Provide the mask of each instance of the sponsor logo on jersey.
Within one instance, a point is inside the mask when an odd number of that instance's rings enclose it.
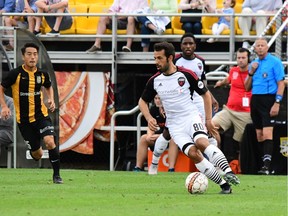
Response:
[[[182,87],[185,83],[185,78],[183,77],[179,77],[178,80],[178,84]]]
[[[202,70],[203,65],[199,62],[197,65],[200,71],[201,70]]]

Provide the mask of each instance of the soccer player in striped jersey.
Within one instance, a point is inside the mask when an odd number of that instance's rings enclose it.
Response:
[[[49,153],[49,159],[53,168],[53,182],[57,184],[63,183],[62,179],[60,176],[60,157],[58,149],[55,143],[54,135],[55,137],[54,127],[48,113],[48,109],[52,112],[55,110],[54,94],[49,75],[47,72],[43,71],[37,67],[39,47],[33,43],[26,43],[21,50],[24,64],[10,71],[7,76],[3,78],[0,87],[0,102],[2,109],[1,114],[1,118],[6,119],[10,118],[11,112],[4,100],[4,90],[11,86],[16,114],[16,120],[20,131],[29,149],[32,158],[37,161],[41,159],[43,152],[40,141],[42,139]],[[44,105],[42,87],[45,89],[48,99],[48,108]]]

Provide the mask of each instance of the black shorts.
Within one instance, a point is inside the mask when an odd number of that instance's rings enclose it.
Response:
[[[73,20],[72,16],[63,16],[59,29],[61,32],[61,30],[65,30],[70,29],[73,23]],[[56,21],[57,16],[46,16],[45,19],[50,28],[53,29],[54,26]],[[64,11],[64,13],[69,13],[66,8]]]
[[[126,19],[118,19],[117,22],[117,29],[125,29],[127,28],[128,20]],[[112,30],[112,19],[110,19],[110,21],[108,25],[107,26],[108,29]]]
[[[271,117],[270,114],[271,107],[272,107],[275,102],[275,95],[267,94],[265,95],[252,95],[251,102],[251,117],[254,125],[256,129],[261,129],[264,127],[269,127],[274,126],[275,122],[275,117]]]
[[[34,122],[30,123],[22,123],[18,124],[19,129],[24,139],[28,146],[28,149],[35,151],[39,149],[41,145],[41,139],[46,136],[51,135],[55,136],[55,134],[54,127],[50,118],[51,117],[47,117],[44,119],[38,120]]]

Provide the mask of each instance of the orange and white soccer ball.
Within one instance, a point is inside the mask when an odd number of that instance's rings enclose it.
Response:
[[[185,182],[185,186],[189,193],[194,194],[203,194],[208,188],[208,178],[203,174],[199,172],[193,172],[188,175]]]

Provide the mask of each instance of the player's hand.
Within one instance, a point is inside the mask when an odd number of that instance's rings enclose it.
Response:
[[[213,108],[213,112],[216,112],[214,113],[218,112],[219,108],[219,104],[217,100],[213,100],[212,103]]]
[[[210,119],[211,120],[206,120],[206,126],[209,133],[214,137],[216,137],[216,136],[218,133],[218,129],[214,124],[212,120]]]
[[[3,108],[2,106],[1,115],[1,119],[6,120],[7,120],[11,117],[11,113],[10,109],[6,106],[4,106]]]
[[[156,119],[154,119],[153,117],[149,119],[148,119],[147,123],[148,121],[148,126],[150,130],[155,131],[157,130],[159,126],[158,125]]]
[[[54,100],[48,99],[48,105],[49,105],[48,109],[52,112],[56,111],[55,110],[55,104]]]

